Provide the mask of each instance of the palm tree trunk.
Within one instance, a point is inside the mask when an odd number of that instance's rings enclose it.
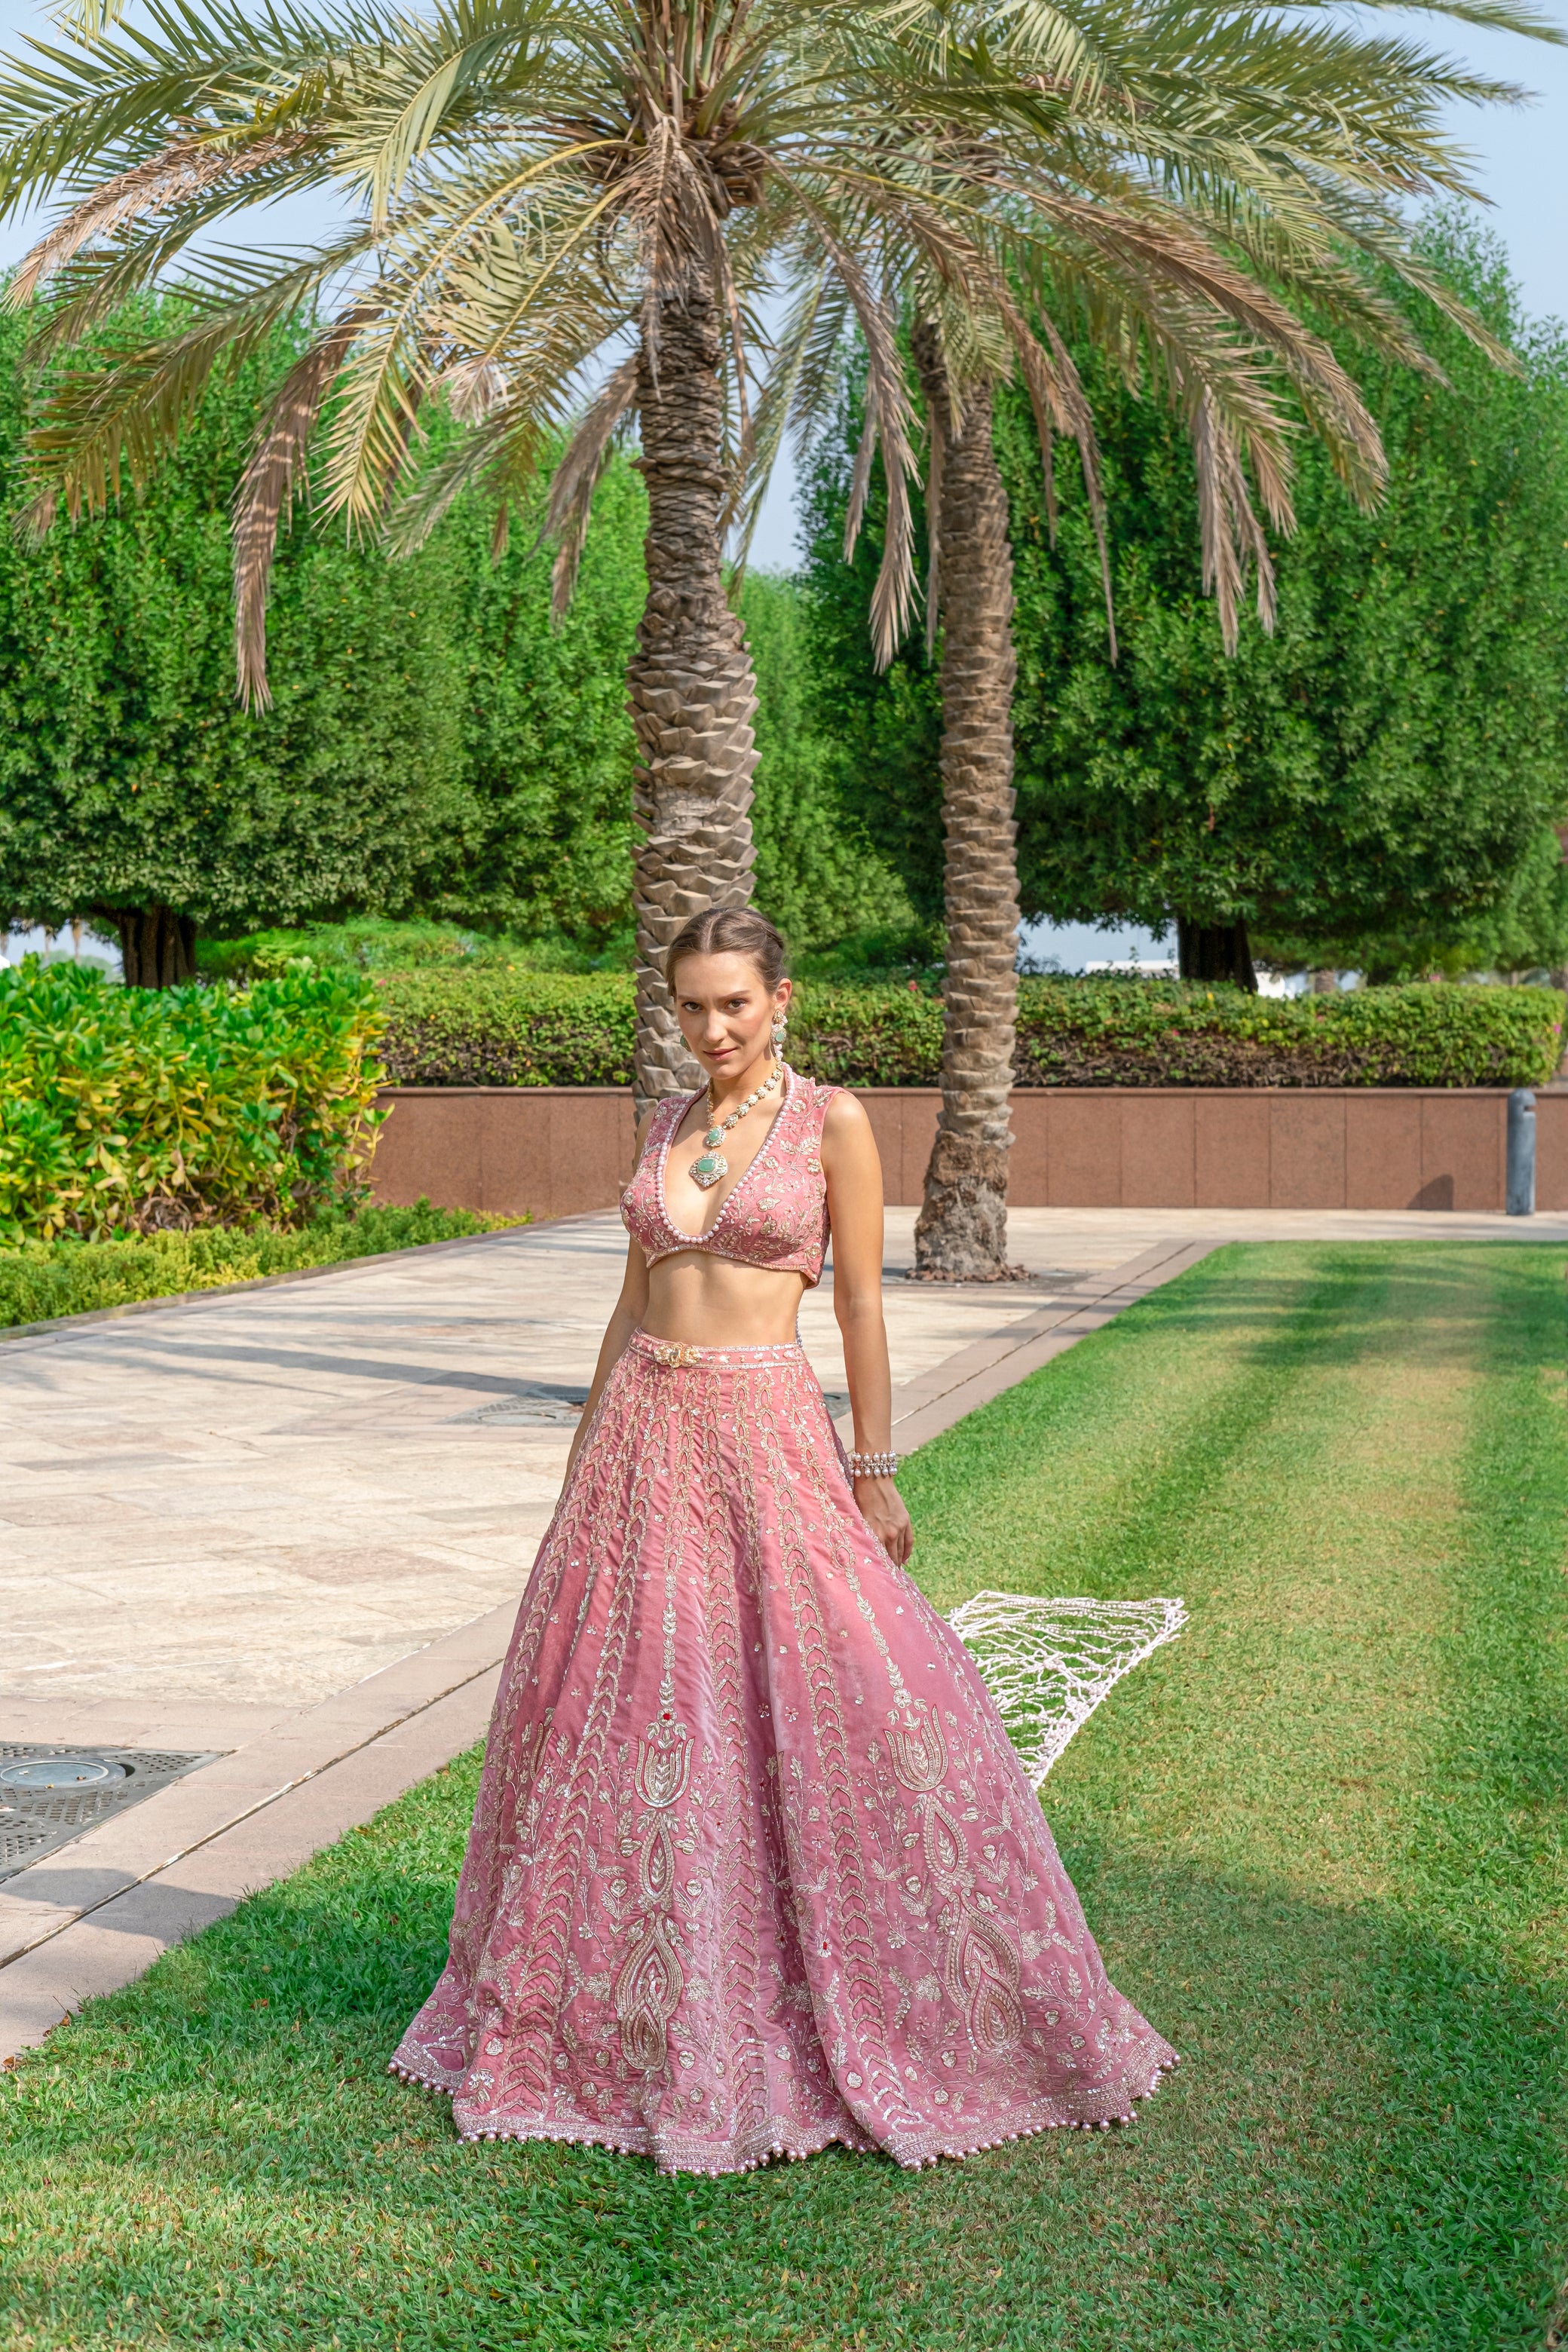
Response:
[[[1006,496],[992,442],[993,393],[988,383],[965,391],[962,420],[953,417],[935,329],[922,323],[913,342],[930,420],[942,445],[937,522],[942,625],[942,773],[947,947],[941,1112],[916,1231],[916,1274],[937,1280],[999,1280],[1012,1277],[1006,1254],[1007,1156],[1012,1143],[1009,1100],[1016,1043],[1018,907],[1011,706],[1016,663],[1012,637],[1013,575]]]
[[[742,624],[727,602],[721,565],[722,517],[730,487],[723,460],[720,334],[711,297],[700,287],[664,305],[657,358],[643,351],[638,383],[643,471],[648,491],[647,598],[629,672],[629,690],[640,758],[635,779],[634,811],[644,835],[635,861],[637,1028],[634,1083],[638,1114],[660,1097],[703,1082],[680,1034],[662,971],[662,952],[690,916],[709,907],[744,908],[752,892],[752,782],[756,758],[751,719],[756,709],[754,677]]]

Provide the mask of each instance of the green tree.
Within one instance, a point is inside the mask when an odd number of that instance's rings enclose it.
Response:
[[[1497,369],[1417,293],[1400,298],[1447,381],[1363,355],[1360,376],[1389,454],[1389,493],[1375,513],[1355,509],[1321,452],[1302,448],[1296,494],[1298,530],[1276,554],[1279,609],[1273,635],[1243,614],[1236,655],[1227,658],[1194,534],[1194,467],[1186,439],[1154,402],[1136,394],[1087,350],[1079,355],[1099,422],[1120,659],[1111,662],[1093,520],[1080,483],[1063,473],[1053,550],[1026,404],[1010,389],[999,398],[997,440],[1009,492],[1019,677],[1015,704],[1021,901],[1026,916],[1178,926],[1190,969],[1228,931],[1232,945],[1396,974],[1458,961],[1561,962],[1565,892],[1552,824],[1568,804],[1563,689],[1568,642],[1568,347],[1559,329],[1527,322],[1498,246],[1461,218],[1429,222],[1420,249],[1520,357],[1517,375]],[[835,782],[924,913],[936,907],[940,711],[935,675],[912,643],[883,680],[862,649],[869,549],[847,568],[837,558],[853,424],[821,453],[810,487],[809,629],[819,727],[837,748]]]
[[[1520,357],[1517,375],[1498,370],[1415,294],[1402,298],[1447,383],[1367,358],[1360,371],[1390,458],[1389,494],[1373,514],[1354,509],[1319,455],[1302,452],[1298,531],[1278,555],[1279,621],[1273,635],[1247,621],[1232,660],[1204,598],[1191,530],[1192,460],[1149,405],[1108,384],[1103,407],[1121,661],[1110,664],[1091,531],[1074,499],[1053,552],[1037,508],[1022,415],[1012,415],[1007,463],[1017,521],[1021,856],[1034,908],[1060,919],[1176,919],[1189,970],[1223,933],[1329,963],[1364,960],[1379,939],[1439,961],[1444,947],[1544,921],[1560,940],[1563,909],[1552,824],[1568,804],[1568,337],[1524,319],[1500,246],[1462,218],[1442,217],[1426,230],[1426,255]]]
[[[646,592],[642,549],[648,509],[643,485],[624,457],[615,457],[597,488],[572,606],[552,617],[552,552],[539,544],[542,496],[514,529],[499,560],[490,549],[492,518],[477,495],[462,499],[416,562],[437,562],[456,629],[448,653],[460,684],[460,813],[454,829],[428,864],[420,895],[424,911],[531,938],[553,932],[595,948],[630,925],[633,858],[632,791],[636,740],[626,696],[626,673]]]
[[[120,933],[128,979],[155,986],[189,976],[195,930],[229,931],[355,908],[402,909],[417,900],[424,876],[464,822],[458,578],[436,547],[409,568],[301,527],[282,543],[274,606],[275,698],[267,714],[247,717],[234,700],[228,517],[267,383],[290,362],[291,340],[281,331],[227,383],[215,383],[156,490],[32,544],[16,530],[26,388],[21,359],[24,322],[0,320],[0,908],[12,921],[49,925],[87,915]]]
[[[559,935],[591,950],[624,936],[631,920],[634,739],[624,680],[645,595],[646,489],[624,456],[613,455],[597,487],[571,606],[552,614],[552,551],[540,542],[543,491],[497,556],[486,501],[468,494],[409,564],[300,515],[279,546],[271,611],[271,707],[247,715],[234,700],[229,630],[227,511],[270,387],[298,352],[286,329],[230,383],[213,383],[174,462],[106,513],[30,543],[14,526],[28,491],[16,461],[28,394],[21,320],[0,316],[0,908],[13,921],[59,923],[85,914],[120,933],[130,977],[155,984],[186,976],[195,939],[361,913],[434,915],[526,938]],[[798,590],[792,582],[752,574],[741,595],[759,667],[757,831],[762,896],[803,950],[908,916],[903,891],[825,789],[826,749],[805,722]],[[117,336],[145,331],[144,309],[115,321]]]
[[[908,896],[895,875],[872,848],[862,824],[846,810],[834,788],[832,750],[811,715],[803,590],[791,575],[752,572],[743,581],[739,603],[756,670],[759,707],[754,722],[758,755],[753,817],[758,902],[781,927],[795,950],[808,951],[830,946],[857,932],[907,927],[912,915]]]

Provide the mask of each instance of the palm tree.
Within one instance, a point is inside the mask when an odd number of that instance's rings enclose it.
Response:
[[[1023,0],[993,20],[904,0],[826,11],[792,0],[446,0],[417,17],[365,1],[353,15],[198,0],[123,32],[88,0],[63,45],[30,42],[0,81],[0,201],[14,208],[63,194],[68,208],[12,282],[18,303],[53,281],[36,348],[58,362],[129,294],[184,265],[185,322],[134,351],[60,374],[32,436],[41,528],[61,493],[73,512],[144,475],[179,435],[211,371],[249,352],[279,318],[313,309],[315,329],[272,404],[235,511],[237,667],[246,698],[266,701],[265,594],[277,528],[307,485],[325,512],[410,547],[470,484],[489,487],[503,530],[556,435],[571,428],[545,518],[559,541],[558,593],[568,595],[595,480],[616,434],[637,420],[649,503],[647,599],[629,680],[637,740],[638,1094],[657,1097],[689,1076],[658,956],[692,907],[750,897],[752,677],[742,632],[723,594],[721,537],[753,440],[764,467],[788,416],[808,410],[852,320],[868,355],[867,419],[851,530],[879,446],[890,521],[872,615],[880,651],[890,654],[910,610],[910,413],[894,333],[894,306],[918,282],[938,290],[952,342],[1016,355],[1050,430],[1072,433],[1092,471],[1092,425],[1055,328],[1037,337],[1008,291],[1008,270],[1042,288],[1069,268],[1088,295],[1140,329],[1205,422],[1221,598],[1252,526],[1240,462],[1247,455],[1271,512],[1282,512],[1282,421],[1256,380],[1256,347],[1272,341],[1315,420],[1353,451],[1363,426],[1321,349],[1224,252],[1312,276],[1319,301],[1363,317],[1371,300],[1323,251],[1316,154],[1248,218],[1247,108],[1211,121],[1202,70],[1172,94],[1173,59],[1192,68],[1192,19],[1084,11],[1085,32]],[[345,225],[303,252],[188,255],[192,238],[257,201],[332,187],[351,206]],[[752,303],[779,263],[796,291],[754,435],[746,390]],[[1416,184],[1405,67],[1380,117],[1370,98],[1343,135],[1346,152],[1368,126]],[[1339,98],[1334,37],[1269,58]],[[424,442],[432,394],[466,429],[434,458]],[[1244,54],[1247,37],[1209,0],[1213,46]],[[1169,215],[1202,215],[1179,255]],[[1370,183],[1344,168],[1345,205]]]
[[[890,646],[910,610],[910,412],[878,256],[896,248],[950,276],[966,248],[952,222],[967,199],[961,169],[933,198],[921,147],[901,139],[917,82],[921,118],[944,118],[928,46],[799,0],[447,0],[418,17],[368,3],[352,15],[196,0],[132,31],[83,15],[59,45],[30,42],[0,79],[0,200],[12,208],[63,195],[66,208],[11,282],[13,303],[40,301],[36,352],[58,370],[31,439],[39,530],[62,495],[73,514],[142,478],[180,435],[213,368],[236,363],[283,316],[311,315],[309,342],[270,404],[234,516],[237,675],[247,702],[266,705],[266,594],[277,530],[307,488],[325,513],[411,548],[467,487],[487,487],[504,531],[547,451],[566,436],[544,522],[558,541],[557,595],[569,596],[595,486],[615,437],[636,421],[648,501],[647,596],[628,680],[637,745],[638,1095],[644,1101],[695,1078],[668,1002],[659,953],[692,910],[751,898],[753,676],[742,628],[725,594],[722,542],[752,440],[747,390],[751,308],[776,249],[808,239],[834,315],[856,320],[870,355],[872,402],[901,528],[889,534],[878,625]],[[190,254],[191,239],[237,211],[291,192],[333,190],[351,216],[307,251]],[[180,265],[184,318],[144,345],[86,365],[65,359],[129,295]],[[432,449],[435,414],[458,419],[458,437]]]
[[[1016,1038],[1018,902],[1010,710],[1016,667],[1006,494],[991,438],[994,387],[1019,357],[1033,397],[1053,521],[1051,442],[1063,430],[1077,441],[1104,559],[1103,509],[1091,415],[1057,320],[1068,317],[1136,383],[1142,373],[1186,416],[1195,453],[1205,585],[1215,593],[1226,649],[1235,650],[1244,579],[1253,571],[1262,625],[1273,625],[1273,573],[1252,490],[1278,531],[1290,531],[1290,440],[1299,419],[1325,438],[1350,493],[1372,505],[1384,478],[1377,431],[1330,348],[1301,322],[1303,310],[1420,368],[1428,362],[1375,289],[1380,264],[1423,289],[1503,365],[1510,360],[1408,247],[1397,208],[1411,194],[1461,189],[1464,177],[1441,126],[1451,101],[1516,96],[1401,41],[1363,38],[1350,28],[1214,11],[1079,17],[1073,47],[1060,24],[1022,5],[987,22],[985,118],[963,135],[969,179],[982,184],[988,152],[1009,270],[1023,283],[1038,334],[1020,340],[1003,298],[982,332],[990,289],[966,288],[963,304],[921,258],[912,270],[912,353],[929,425],[927,645],[941,624],[947,958],[942,1109],[916,1231],[917,1275],[942,1280],[1005,1279],[1009,1100]],[[1211,977],[1223,940],[1183,940],[1184,967]],[[1528,9],[1506,18],[1520,32],[1548,33]]]

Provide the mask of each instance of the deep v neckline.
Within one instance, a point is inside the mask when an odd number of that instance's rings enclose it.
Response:
[[[731,1206],[771,1152],[775,1136],[795,1098],[796,1083],[794,1070],[784,1065],[784,1095],[758,1152],[724,1197],[710,1228],[695,1235],[676,1225],[668,1204],[666,1177],[670,1150],[686,1117],[705,1090],[695,1091],[667,1134],[659,1154],[658,1171],[658,1206],[668,1230],[689,1246],[700,1248],[710,1243],[721,1226]]]

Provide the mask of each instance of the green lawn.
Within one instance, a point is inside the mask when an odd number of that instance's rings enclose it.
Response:
[[[383,2075],[386,2052],[435,1974],[475,1772],[468,1759],[56,2036],[10,2080],[0,2178],[0,2344],[20,2347],[205,2346],[481,2352],[522,2346],[637,2352],[1063,2347],[1066,2352],[1462,2352],[1545,2347],[1564,2272],[1564,1792],[1568,1788],[1564,1252],[1536,1244],[1233,1249],[1210,1261],[921,1454],[905,1474],[927,1586],[943,1606],[986,1584],[1042,1592],[1186,1596],[1191,1628],[1117,1688],[1047,1783],[1047,1807],[1117,1979],[1184,2052],[1185,2064],[1125,2131],[1051,2135],[914,2175],[838,2153],[724,2181],[659,2179],[639,2160],[564,2148],[458,2146],[443,2107]]]

